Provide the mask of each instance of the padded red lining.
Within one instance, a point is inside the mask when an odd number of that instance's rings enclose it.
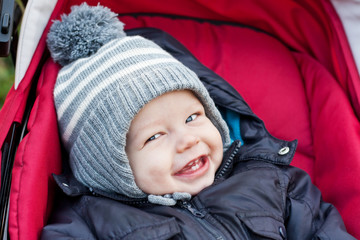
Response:
[[[311,108],[311,121],[313,136],[313,147],[315,151],[314,179],[315,183],[321,190],[325,200],[334,204],[342,215],[345,223],[350,232],[357,233],[359,229],[360,210],[358,206],[360,201],[360,193],[359,178],[360,164],[359,160],[360,152],[360,124],[354,113],[350,103],[340,86],[332,76],[316,61],[305,54],[298,54],[295,56],[301,70],[302,75],[306,77],[306,92]]]
[[[29,133],[23,139],[18,148],[12,174],[12,184],[10,202],[11,207],[9,213],[9,232],[12,239],[38,239],[42,228],[48,219],[54,198],[55,187],[55,183],[51,175],[52,173],[61,174],[61,151],[58,132],[56,115],[54,107],[52,90],[56,79],[58,66],[50,62],[45,67],[39,80],[37,95],[36,100],[29,119],[28,128]]]

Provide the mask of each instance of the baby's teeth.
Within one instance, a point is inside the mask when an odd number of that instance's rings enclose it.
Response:
[[[199,160],[195,160],[197,161],[194,161],[188,164],[188,166],[193,166],[194,164],[196,164],[194,165],[199,164]]]
[[[195,170],[196,170],[200,167],[199,164],[197,164],[190,169]]]

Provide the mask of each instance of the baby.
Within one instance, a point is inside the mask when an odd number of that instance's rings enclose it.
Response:
[[[250,115],[240,119],[240,110],[244,103],[219,86],[226,83],[213,80],[212,96],[227,96],[236,107],[232,108],[221,103],[220,112],[205,87],[196,74],[153,42],[139,36],[129,37],[123,31],[123,25],[110,10],[101,6],[91,7],[84,4],[73,8],[70,14],[62,17],[62,21],[55,21],[48,35],[48,46],[54,60],[63,66],[59,72],[54,90],[54,98],[62,141],[69,155],[71,174],[54,177],[66,195],[55,209],[48,226],[44,228],[42,239],[53,239],[66,237],[88,239],[285,239],[310,239],[326,237],[326,239],[353,239],[346,231],[339,213],[332,205],[322,202],[320,193],[304,172],[289,165],[297,143],[277,140],[269,135],[259,120]],[[239,126],[241,120],[244,125],[241,131],[246,135],[243,146]]]

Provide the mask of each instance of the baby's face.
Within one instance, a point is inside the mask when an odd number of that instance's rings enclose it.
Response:
[[[145,193],[159,195],[177,192],[187,192],[194,195],[213,183],[215,174],[222,160],[223,154],[223,146],[221,136],[218,130],[206,116],[203,106],[199,100],[195,97],[191,91],[183,90],[167,93],[153,100],[144,106],[132,121],[127,137],[126,152],[128,156],[132,170],[134,174],[136,183]]]

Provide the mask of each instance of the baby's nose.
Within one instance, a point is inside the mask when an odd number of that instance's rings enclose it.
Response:
[[[197,144],[200,140],[199,137],[196,136],[192,134],[185,134],[178,138],[176,149],[177,148],[177,153],[181,153]]]

